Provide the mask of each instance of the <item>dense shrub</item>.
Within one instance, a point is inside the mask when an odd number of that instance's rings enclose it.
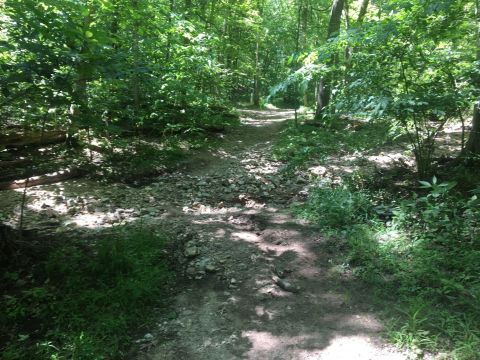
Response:
[[[11,289],[0,301],[3,310],[0,316],[0,337],[4,345],[2,358],[6,360],[21,359],[111,359],[124,357],[123,351],[130,346],[131,332],[135,327],[146,322],[144,314],[151,314],[152,308],[162,304],[170,276],[162,251],[164,238],[145,231],[134,230],[129,233],[121,233],[105,239],[99,239],[98,244],[91,247],[75,245],[66,245],[53,251],[44,262],[38,263],[30,273],[27,269],[4,272],[2,282]]]

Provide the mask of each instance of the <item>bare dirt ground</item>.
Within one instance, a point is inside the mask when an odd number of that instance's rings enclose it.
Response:
[[[218,203],[216,192],[187,208],[183,208],[182,216],[188,229],[185,236],[186,275],[192,279],[175,298],[173,319],[159,319],[158,328],[139,341],[144,349],[137,359],[196,359],[200,360],[255,359],[407,359],[408,355],[387,344],[381,335],[384,328],[378,318],[369,291],[351,277],[332,265],[330,259],[338,250],[332,242],[327,242],[315,227],[294,219],[286,208],[302,187],[303,179],[287,180],[278,174],[281,166],[270,158],[272,143],[287,119],[294,115],[291,111],[271,110],[267,111],[243,111],[243,126],[227,135],[222,147],[214,153],[200,154],[185,165],[187,174],[197,178],[206,188],[217,187],[218,182],[228,185],[226,197]],[[251,184],[253,179],[259,181],[261,185]]]
[[[294,219],[288,209],[290,204],[299,200],[311,174],[284,175],[281,170],[284,164],[274,161],[271,154],[272,144],[288,119],[293,117],[293,111],[273,109],[264,111],[242,110],[242,125],[226,133],[220,148],[202,151],[185,161],[176,172],[158,177],[148,186],[132,187],[120,184],[104,184],[88,179],[71,180],[66,182],[29,188],[26,194],[25,228],[89,238],[96,233],[108,232],[111,227],[132,223],[142,224],[155,231],[172,233],[175,240],[168,255],[174,258],[185,280],[177,289],[168,317],[158,319],[156,327],[144,331],[132,346],[135,359],[207,360],[254,359],[407,359],[409,355],[388,345],[382,336],[384,329],[370,290],[332,261],[341,249],[334,241],[327,241],[316,226]],[[22,191],[3,191],[0,215],[4,221],[18,224]]]

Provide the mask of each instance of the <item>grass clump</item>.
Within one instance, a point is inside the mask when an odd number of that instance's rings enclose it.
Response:
[[[344,186],[332,187],[327,186],[325,187],[317,187],[311,192],[307,202],[297,209],[297,213],[303,217],[313,221],[325,228],[331,229],[340,228],[356,223],[362,223],[368,221],[372,214],[373,210],[372,202],[369,198],[368,193],[361,191],[351,191],[348,187]]]
[[[339,253],[336,261],[347,266],[355,276],[371,286],[379,299],[390,304],[385,310],[385,317],[390,325],[388,335],[393,342],[413,349],[419,353],[445,351],[449,359],[468,360],[479,359],[480,339],[480,241],[480,201],[476,195],[464,196],[453,192],[451,183],[439,183],[423,182],[427,192],[404,199],[397,204],[379,206],[375,203],[376,197],[364,190],[353,190],[346,187],[328,188],[318,188],[311,192],[309,199],[295,210],[301,216],[318,224],[328,233],[346,244],[344,254]],[[383,208],[393,208],[392,214],[385,219]]]
[[[2,311],[1,322],[2,358],[6,360],[21,359],[117,359],[125,357],[125,352],[131,345],[132,331],[151,322],[150,317],[154,308],[162,305],[166,288],[171,278],[162,250],[165,238],[143,230],[130,230],[98,241],[94,246],[65,245],[51,252],[45,259],[36,263],[31,271],[24,269],[8,269],[3,276],[3,281],[8,290],[1,300]]]
[[[274,150],[274,156],[277,160],[288,161],[289,167],[302,167],[308,164],[312,160],[321,162],[326,160],[328,156],[341,154],[360,152],[388,143],[392,138],[385,123],[366,123],[360,131],[353,131],[349,129],[347,124],[341,121],[338,128],[328,127],[320,127],[306,124],[297,127],[292,123],[284,130],[279,140],[275,145]]]
[[[385,316],[390,323],[389,336],[396,344],[409,347],[420,353],[427,351],[446,351],[450,359],[479,359],[480,339],[480,242],[480,202],[476,195],[466,197],[452,192],[448,183],[443,183],[436,186],[431,182],[427,193],[404,199],[396,206],[390,219],[386,222],[376,216],[373,204],[367,204],[370,198],[363,192],[351,192],[345,189],[327,190],[316,190],[304,206],[303,215],[315,221],[344,240],[348,250],[337,260],[349,267],[357,277],[373,286],[378,298],[396,302],[396,307],[385,310]]]
[[[434,177],[429,181],[422,181],[412,193],[415,184],[410,184],[410,195],[392,186],[377,190],[373,181],[359,183],[353,175],[343,175],[341,185],[335,187],[323,182],[311,189],[307,201],[293,209],[298,215],[320,225],[324,233],[332,235],[329,244],[335,241],[335,248],[341,249],[335,262],[371,287],[380,304],[385,303],[384,316],[388,326],[388,336],[394,343],[411,348],[419,355],[429,352],[444,353],[444,358],[460,360],[480,359],[480,192],[477,180],[457,185],[453,182],[441,182]],[[322,163],[331,156],[357,151],[370,151],[379,146],[387,138],[375,133],[373,128],[354,131],[298,128],[287,129],[282,140],[277,146],[277,156],[293,169],[308,165],[311,161]],[[455,179],[457,174],[444,172],[443,176]]]

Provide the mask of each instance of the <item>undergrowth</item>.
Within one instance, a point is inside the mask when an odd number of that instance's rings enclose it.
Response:
[[[419,355],[425,352],[444,353],[445,358],[463,360],[480,359],[480,247],[480,186],[470,187],[469,192],[452,181],[440,181],[435,178],[420,182],[413,193],[400,197],[398,193],[373,187],[356,186],[354,173],[340,185],[323,180],[313,187],[306,202],[293,210],[300,216],[320,225],[324,232],[344,245],[338,248],[347,249],[335,260],[361,280],[369,284],[373,289],[378,299],[386,304],[384,312],[385,320],[388,324],[388,336],[394,343],[411,348]],[[343,144],[343,150],[349,152],[372,149],[386,142],[385,133],[376,135],[369,132],[381,130],[373,127],[362,135],[358,132],[314,130],[308,127],[297,129],[292,127],[286,130],[282,140],[277,144],[277,156],[288,161],[292,168],[301,167],[313,160],[319,162],[334,154],[339,142]]]
[[[387,125],[383,123],[371,124],[365,124],[363,128],[359,131],[355,131],[348,129],[348,124],[343,123],[344,128],[322,127],[307,124],[297,127],[294,123],[290,123],[288,127],[284,130],[280,139],[276,144],[274,150],[274,155],[277,160],[288,161],[289,167],[302,167],[307,165],[310,160],[319,161],[324,161],[328,155],[339,155],[359,151],[363,151],[380,146],[391,141],[392,136],[389,133]]]
[[[12,264],[4,271],[2,278],[3,296],[0,300],[2,311],[0,315],[0,337],[2,348],[2,359],[8,360],[21,359],[119,359],[125,357],[125,352],[131,345],[132,330],[150,323],[149,317],[154,309],[163,305],[167,287],[172,278],[162,251],[165,238],[162,234],[158,236],[147,230],[132,229],[101,239],[97,239],[93,245],[74,243],[63,245],[53,250],[43,259],[32,262],[31,267],[21,268]]]

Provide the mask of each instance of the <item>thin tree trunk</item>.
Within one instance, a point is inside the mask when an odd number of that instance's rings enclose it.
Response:
[[[132,50],[133,60],[133,75],[131,79],[132,93],[134,105],[135,116],[139,117],[140,103],[141,105],[140,83],[140,79],[139,72],[140,64],[139,33],[139,29],[140,25],[139,20],[135,17],[133,25],[133,46]],[[131,4],[136,13],[138,13],[138,0],[132,0]]]
[[[351,67],[351,58],[354,52],[354,50],[351,46],[347,46],[345,50],[345,83],[349,83],[349,76],[348,74]],[[358,17],[355,24],[356,26],[360,26],[363,22],[366,15],[369,3],[370,0],[362,0],[361,6],[359,12]]]
[[[469,155],[480,155],[480,96],[474,106],[472,121],[472,128],[462,156]],[[476,60],[480,62],[480,5],[479,0],[476,0],[475,16],[476,26]],[[480,76],[475,75],[474,81],[477,89],[480,88]]]
[[[174,9],[174,0],[170,0],[169,5],[169,10],[167,24],[168,22],[168,29],[167,38],[166,51],[165,60],[167,63],[170,59],[171,53],[171,46],[172,38],[171,40],[172,35],[170,30],[172,25],[172,16]]]
[[[366,15],[369,3],[369,0],[362,0],[362,2],[357,20],[357,24],[361,24],[363,21]]]
[[[260,106],[260,33],[261,29],[257,30],[256,39],[255,62],[254,85],[253,92],[253,104],[256,108]],[[263,1],[257,1],[257,8],[261,18],[263,11]]]
[[[331,95],[331,76],[325,76],[320,79],[318,83],[317,94],[316,101],[317,99],[317,106],[315,116],[315,120],[320,120],[323,116],[324,112],[326,108],[329,104]],[[327,41],[334,37],[338,33],[340,29],[341,18],[345,2],[344,0],[334,0],[332,5],[328,27],[327,36]],[[336,61],[336,57],[333,56],[328,60],[327,65],[330,65]]]
[[[260,103],[260,89],[259,68],[259,43],[258,34],[257,36],[256,48],[255,57],[255,71],[254,78],[253,99],[253,104],[255,107],[259,107]]]
[[[78,131],[82,124],[86,119],[88,112],[88,95],[87,90],[91,64],[85,58],[89,50],[87,41],[83,41],[80,51],[80,60],[77,66],[76,65],[77,78],[74,85],[72,96],[73,101],[70,107],[70,124],[67,133],[67,144],[74,147],[77,143],[77,138]],[[83,28],[87,29],[91,21],[91,12],[83,18]]]
[[[480,97],[477,102],[474,106],[472,122],[472,128],[470,132],[468,140],[466,144],[464,154],[471,155],[480,155]]]

